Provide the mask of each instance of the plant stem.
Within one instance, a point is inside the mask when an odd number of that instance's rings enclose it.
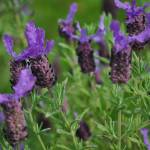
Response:
[[[38,134],[36,134],[37,138],[39,141],[41,145],[43,150],[46,150],[46,148],[44,144],[40,135]],[[34,127],[34,120],[33,119],[31,111],[29,114],[31,122],[33,126]],[[35,132],[36,132],[35,129],[35,128],[33,128]]]
[[[44,150],[46,150],[46,148],[42,140],[40,135],[38,133],[37,137],[43,149]]]
[[[75,148],[77,150],[79,150],[78,146],[76,145],[78,145],[77,142],[76,138],[73,131],[70,126],[68,121],[67,120],[67,119],[63,112],[61,110],[61,114],[65,122],[71,133],[71,134]]]
[[[119,110],[118,115],[118,150],[121,150],[121,140],[122,136],[121,131],[121,123],[122,125],[121,121],[122,119],[121,114],[121,110]]]

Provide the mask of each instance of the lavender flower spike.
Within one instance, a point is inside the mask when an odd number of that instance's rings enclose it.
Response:
[[[13,57],[13,59],[10,64],[10,70],[12,75],[11,76],[12,80],[11,81],[13,87],[18,81],[19,76],[22,69],[26,68],[28,66],[27,62],[28,60],[30,67],[31,65],[32,72],[37,78],[37,80],[36,85],[42,87],[48,87],[52,86],[55,82],[56,80],[56,76],[53,67],[50,65],[49,64],[47,57],[48,53],[51,51],[54,46],[54,42],[52,39],[51,41],[47,40],[46,42],[46,46],[44,46],[45,40],[45,31],[41,28],[36,27],[34,23],[35,22],[30,21],[26,26],[25,33],[28,45],[27,46],[21,53],[17,55],[14,51],[13,48],[13,41],[12,37],[8,35],[4,35],[3,38],[4,43],[8,53]]]
[[[21,97],[25,96],[27,93],[31,91],[35,83],[36,79],[32,74],[30,70],[26,69],[25,69],[21,71],[20,77],[18,83],[13,87],[14,89],[14,93],[12,94],[0,94],[0,103],[3,109],[4,114],[5,118],[5,125],[6,123],[5,130],[5,134],[6,138],[8,141],[13,147],[17,145],[21,141],[25,139],[28,133],[27,133],[25,120],[23,111],[22,110],[22,105],[20,101],[19,101]]]
[[[120,32],[120,27],[118,22],[117,21],[113,21],[110,26],[110,27],[113,32],[114,37],[115,41],[114,45],[112,49],[111,58],[111,74],[110,72],[112,82],[115,83],[127,83],[130,78],[131,70],[131,48],[129,44],[128,39],[127,37],[123,35],[124,34]]]
[[[95,70],[95,65],[93,53],[93,49],[91,47],[91,39],[92,39],[91,37],[87,35],[87,31],[85,29],[81,29],[80,33],[80,37],[76,37],[76,39],[78,42],[78,46],[76,50],[76,51],[78,58],[78,62],[81,68],[81,70],[83,73],[87,73],[94,72]]]
[[[74,24],[73,20],[76,12],[77,12],[78,7],[76,3],[72,3],[70,7],[70,10],[68,14],[66,19],[64,20],[65,19],[61,19],[58,21],[59,29],[58,28],[60,36],[65,38],[67,41],[71,41],[72,39],[72,35],[73,35],[75,34],[77,29],[76,24]]]

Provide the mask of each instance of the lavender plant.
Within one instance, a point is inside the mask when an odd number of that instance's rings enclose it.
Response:
[[[142,48],[146,49],[140,53],[133,51],[133,42],[145,43],[150,37],[148,32],[150,28],[149,19],[149,15],[147,15],[147,24],[143,31],[137,31],[140,33],[133,35],[126,35],[125,30],[125,24],[112,20],[110,16],[102,15],[99,23],[95,23],[91,25],[86,24],[83,28],[79,28],[79,24],[74,29],[73,22],[73,18],[77,10],[77,4],[73,3],[70,7],[70,11],[67,19],[59,22],[59,31],[64,33],[59,35],[74,42],[67,43],[60,39],[55,41],[55,46],[52,54],[60,55],[61,74],[59,74],[58,82],[49,90],[49,86],[52,86],[51,79],[54,73],[51,69],[48,59],[48,54],[54,45],[53,41],[48,41],[45,48],[45,34],[43,29],[37,28],[33,22],[17,22],[14,29],[20,33],[16,37],[11,30],[7,31],[14,37],[4,34],[3,39],[7,52],[12,56],[11,67],[12,76],[9,77],[13,82],[12,86],[13,94],[0,94],[0,101],[1,105],[0,110],[0,134],[0,148],[5,150],[20,149],[30,150],[34,149],[41,150],[93,150],[144,150],[149,148],[148,134],[148,130],[150,126],[149,119],[150,92],[149,59],[145,59],[149,52],[149,46]],[[27,39],[27,47],[19,54],[13,50],[15,45],[19,50],[26,45],[23,34],[25,24],[25,35]],[[107,52],[111,52],[111,59],[109,63],[108,57],[104,57],[98,52],[104,50],[103,47],[105,47]],[[98,80],[100,78],[103,84],[96,84],[94,72]],[[100,64],[104,62],[109,65],[103,66],[103,72],[99,71],[102,69]],[[126,4],[116,1],[119,6],[126,6]],[[13,45],[13,38],[15,43],[17,38],[21,42]],[[39,85],[40,92],[34,87]],[[0,51],[4,54],[4,48]],[[130,9],[132,15],[134,10]]]

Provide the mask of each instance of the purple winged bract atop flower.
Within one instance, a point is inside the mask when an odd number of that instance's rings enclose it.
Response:
[[[14,91],[14,93],[12,94],[0,94],[0,103],[2,104],[6,102],[6,103],[12,100],[18,100],[22,97],[26,95],[27,93],[31,91],[34,86],[34,85],[36,81],[36,77],[34,77],[29,69],[25,69],[21,71],[20,77],[18,83],[13,87]]]
[[[128,45],[129,47],[129,42],[128,37],[125,36],[120,30],[119,22],[117,21],[112,21],[111,25],[110,26],[110,27],[113,32],[114,39],[115,43],[114,46],[116,53],[117,53],[123,50],[127,50]]]
[[[139,16],[137,15],[144,14],[145,15],[146,14],[145,9],[148,7],[150,7],[150,3],[145,3],[143,7],[142,6],[140,7],[136,6],[136,0],[132,0],[132,3],[131,4],[127,2],[124,2],[124,3],[119,0],[114,0],[115,3],[117,7],[125,10],[127,14],[128,17],[127,22],[128,23],[130,23],[134,21],[134,17]]]
[[[59,32],[60,36],[64,37],[67,41],[71,41],[72,39],[72,35],[76,33],[76,23],[75,25],[73,21],[75,14],[76,13],[78,8],[76,3],[72,3],[70,7],[70,9],[66,19],[64,20],[65,19],[61,19],[58,21],[59,27]]]
[[[107,44],[106,46],[105,35],[106,31],[104,23],[104,16],[105,15],[101,16],[98,29],[95,35],[93,35],[93,39],[99,46],[99,55],[102,57],[109,58],[109,54]]]
[[[4,35],[3,37],[3,41],[8,53],[13,57],[15,61],[22,61],[31,58],[35,58],[40,56],[47,55],[53,47],[54,46],[54,42],[53,40],[49,41],[47,39],[46,46],[45,48],[44,45],[45,34],[44,30],[40,28],[36,28],[35,24],[33,22],[29,22],[26,27],[25,31],[25,35],[27,40],[28,46],[18,55],[15,53],[13,49],[14,45],[13,39],[12,37],[8,35]]]
[[[93,34],[93,40],[97,42],[98,43],[105,41],[104,40],[105,33],[106,31],[104,23],[104,16],[105,15],[101,16],[98,28],[98,30],[94,36]]]
[[[132,0],[132,2],[131,4],[127,2],[124,3],[119,0],[114,0],[117,7],[124,9],[126,12],[127,19],[126,17],[126,19],[127,31],[130,37],[131,36],[138,36],[143,37],[144,34],[144,42],[139,42],[141,41],[136,40],[130,44],[134,50],[139,50],[143,49],[145,45],[149,42],[149,37],[145,37],[148,35],[142,33],[148,32],[148,31],[150,27],[149,23],[149,17],[148,19],[149,13],[146,13],[145,10],[148,7],[150,7],[150,3],[145,3],[144,6],[142,6],[138,7],[136,4],[136,0]],[[141,34],[143,35],[140,35]]]

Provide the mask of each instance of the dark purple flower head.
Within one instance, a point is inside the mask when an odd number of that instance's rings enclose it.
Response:
[[[89,139],[91,137],[91,133],[90,129],[88,125],[85,121],[80,121],[79,126],[79,127],[76,132],[76,136],[80,139],[85,141]]]
[[[75,34],[76,30],[76,28],[73,22],[73,21],[75,14],[76,13],[78,8],[76,3],[72,3],[70,7],[70,9],[66,19],[61,19],[58,21],[59,27],[59,32],[60,36],[67,38],[65,39],[67,40],[71,40],[73,34]]]
[[[120,30],[120,26],[118,21],[112,21],[111,25],[110,26],[110,27],[113,32],[114,39],[115,43],[114,46],[116,53],[117,53],[123,50],[127,50],[127,48],[129,44],[128,37],[125,36]]]
[[[80,36],[74,36],[74,39],[78,41],[78,46],[76,50],[78,57],[78,62],[80,65],[81,69],[83,73],[87,73],[94,72],[95,70],[95,65],[93,53],[93,50],[91,46],[91,40],[92,40],[91,36],[88,36],[87,33],[86,29],[83,29],[79,28],[80,34]]]
[[[25,69],[21,71],[20,77],[18,83],[13,87],[14,91],[14,93],[12,94],[0,94],[0,104],[4,104],[2,103],[8,102],[12,100],[18,100],[22,97],[26,95],[29,91],[31,91],[35,83],[36,79],[32,74],[30,70],[29,69]]]
[[[145,9],[148,7],[150,7],[150,3],[145,3],[144,6],[138,7],[136,4],[136,0],[132,0],[132,3],[131,4],[127,2],[124,3],[119,0],[114,0],[115,3],[117,7],[125,10],[127,14],[128,18],[127,23],[130,23],[134,21],[134,17],[135,17],[141,14],[145,14]]]
[[[53,47],[54,45],[54,41],[46,41],[46,47],[44,47],[45,33],[46,32],[42,29],[35,26],[34,22],[29,22],[26,27],[25,31],[25,35],[27,40],[28,45],[27,48],[24,49],[23,52],[18,55],[14,52],[13,48],[14,46],[13,42],[13,38],[12,37],[8,35],[4,35],[3,37],[3,41],[8,53],[17,61],[22,61],[28,58],[37,58],[38,56],[47,55]]]

